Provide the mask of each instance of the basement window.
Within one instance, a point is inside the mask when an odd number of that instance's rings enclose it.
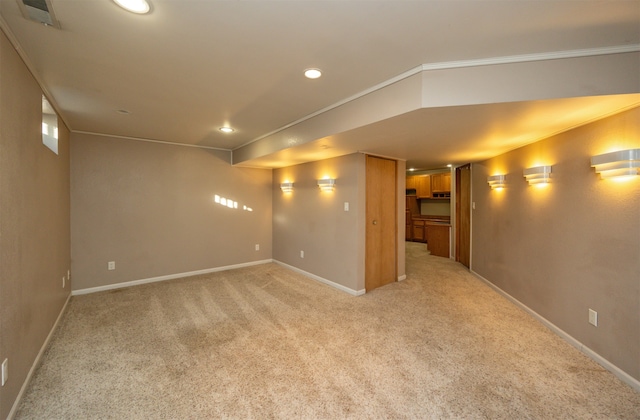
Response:
[[[42,97],[42,138],[43,144],[56,154],[58,154],[58,118],[54,109],[44,95]]]

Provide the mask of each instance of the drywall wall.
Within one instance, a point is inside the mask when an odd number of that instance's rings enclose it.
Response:
[[[74,291],[259,261],[271,259],[271,170],[232,167],[229,162],[229,152],[77,133],[71,135],[71,225]],[[216,196],[238,203],[238,208],[230,208],[214,201]],[[115,270],[108,270],[109,261],[115,262]]]
[[[345,156],[273,170],[273,259],[342,286],[353,292],[361,291],[364,287],[364,232],[360,227],[364,219],[364,155],[353,154]],[[335,191],[331,192],[321,192],[316,180],[327,177],[336,179]],[[294,190],[290,193],[282,193],[279,184],[286,181],[294,182]],[[344,203],[349,203],[349,211],[344,211]],[[304,250],[304,258],[299,254]]]
[[[69,284],[62,285],[62,278],[66,277],[70,264],[69,155],[69,132],[60,119],[58,123],[59,131],[58,156],[42,144],[42,92],[39,86],[4,34],[0,31],[0,360],[8,359],[9,380],[0,390],[0,418],[7,418],[36,358],[62,309],[70,292]]]
[[[595,155],[617,150],[640,148],[640,107],[629,111],[583,126],[486,161],[473,165],[472,196],[476,208],[472,212],[472,269],[635,379],[640,379],[640,177],[620,182],[601,179],[590,166],[590,158]],[[552,182],[544,188],[528,186],[523,176],[523,169],[540,165],[552,165]],[[490,190],[486,176],[507,174],[507,187],[503,190]],[[587,322],[590,308],[598,312],[599,322],[597,328]]]
[[[364,271],[365,251],[365,202],[366,198],[365,169],[365,155],[357,153],[349,155],[273,170],[273,259],[333,283],[350,293],[357,294],[364,293],[365,285]],[[405,162],[398,161],[398,246],[397,271],[399,278],[405,275],[404,229],[404,214]],[[336,186],[334,192],[320,192],[316,181],[324,177],[336,178]],[[280,188],[280,182],[294,182],[293,193],[283,193]],[[350,207],[345,212],[345,202]],[[301,257],[300,251],[304,251],[304,258]]]

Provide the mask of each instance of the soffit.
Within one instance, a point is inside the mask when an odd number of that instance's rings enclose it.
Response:
[[[423,64],[625,45],[640,44],[640,3],[624,1],[547,2],[531,1],[428,1],[420,2],[386,1],[223,2],[213,1],[152,0],[153,13],[141,17],[124,11],[108,0],[83,1],[55,0],[51,2],[62,28],[58,31],[23,19],[15,0],[0,1],[3,28],[10,30],[35,74],[71,130],[232,149],[263,136],[297,120]],[[324,70],[323,78],[311,82],[302,77],[302,69],[315,66]],[[229,136],[216,130],[227,123],[238,130]],[[415,123],[410,138],[424,131],[425,127]],[[119,109],[129,110],[131,115],[118,114]],[[469,138],[464,147],[474,147]],[[481,114],[497,117],[489,110]]]

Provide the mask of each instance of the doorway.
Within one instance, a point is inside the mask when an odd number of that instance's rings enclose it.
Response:
[[[456,207],[455,211],[456,223],[456,239],[455,260],[470,269],[470,240],[471,194],[471,170],[470,163],[466,165],[456,168]]]
[[[369,291],[397,280],[397,162],[393,160],[366,155],[366,230],[365,257],[365,290]]]

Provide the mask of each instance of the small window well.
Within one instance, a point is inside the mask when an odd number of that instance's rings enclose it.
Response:
[[[42,97],[42,138],[43,144],[55,153],[58,154],[58,119],[57,114],[44,95]]]

